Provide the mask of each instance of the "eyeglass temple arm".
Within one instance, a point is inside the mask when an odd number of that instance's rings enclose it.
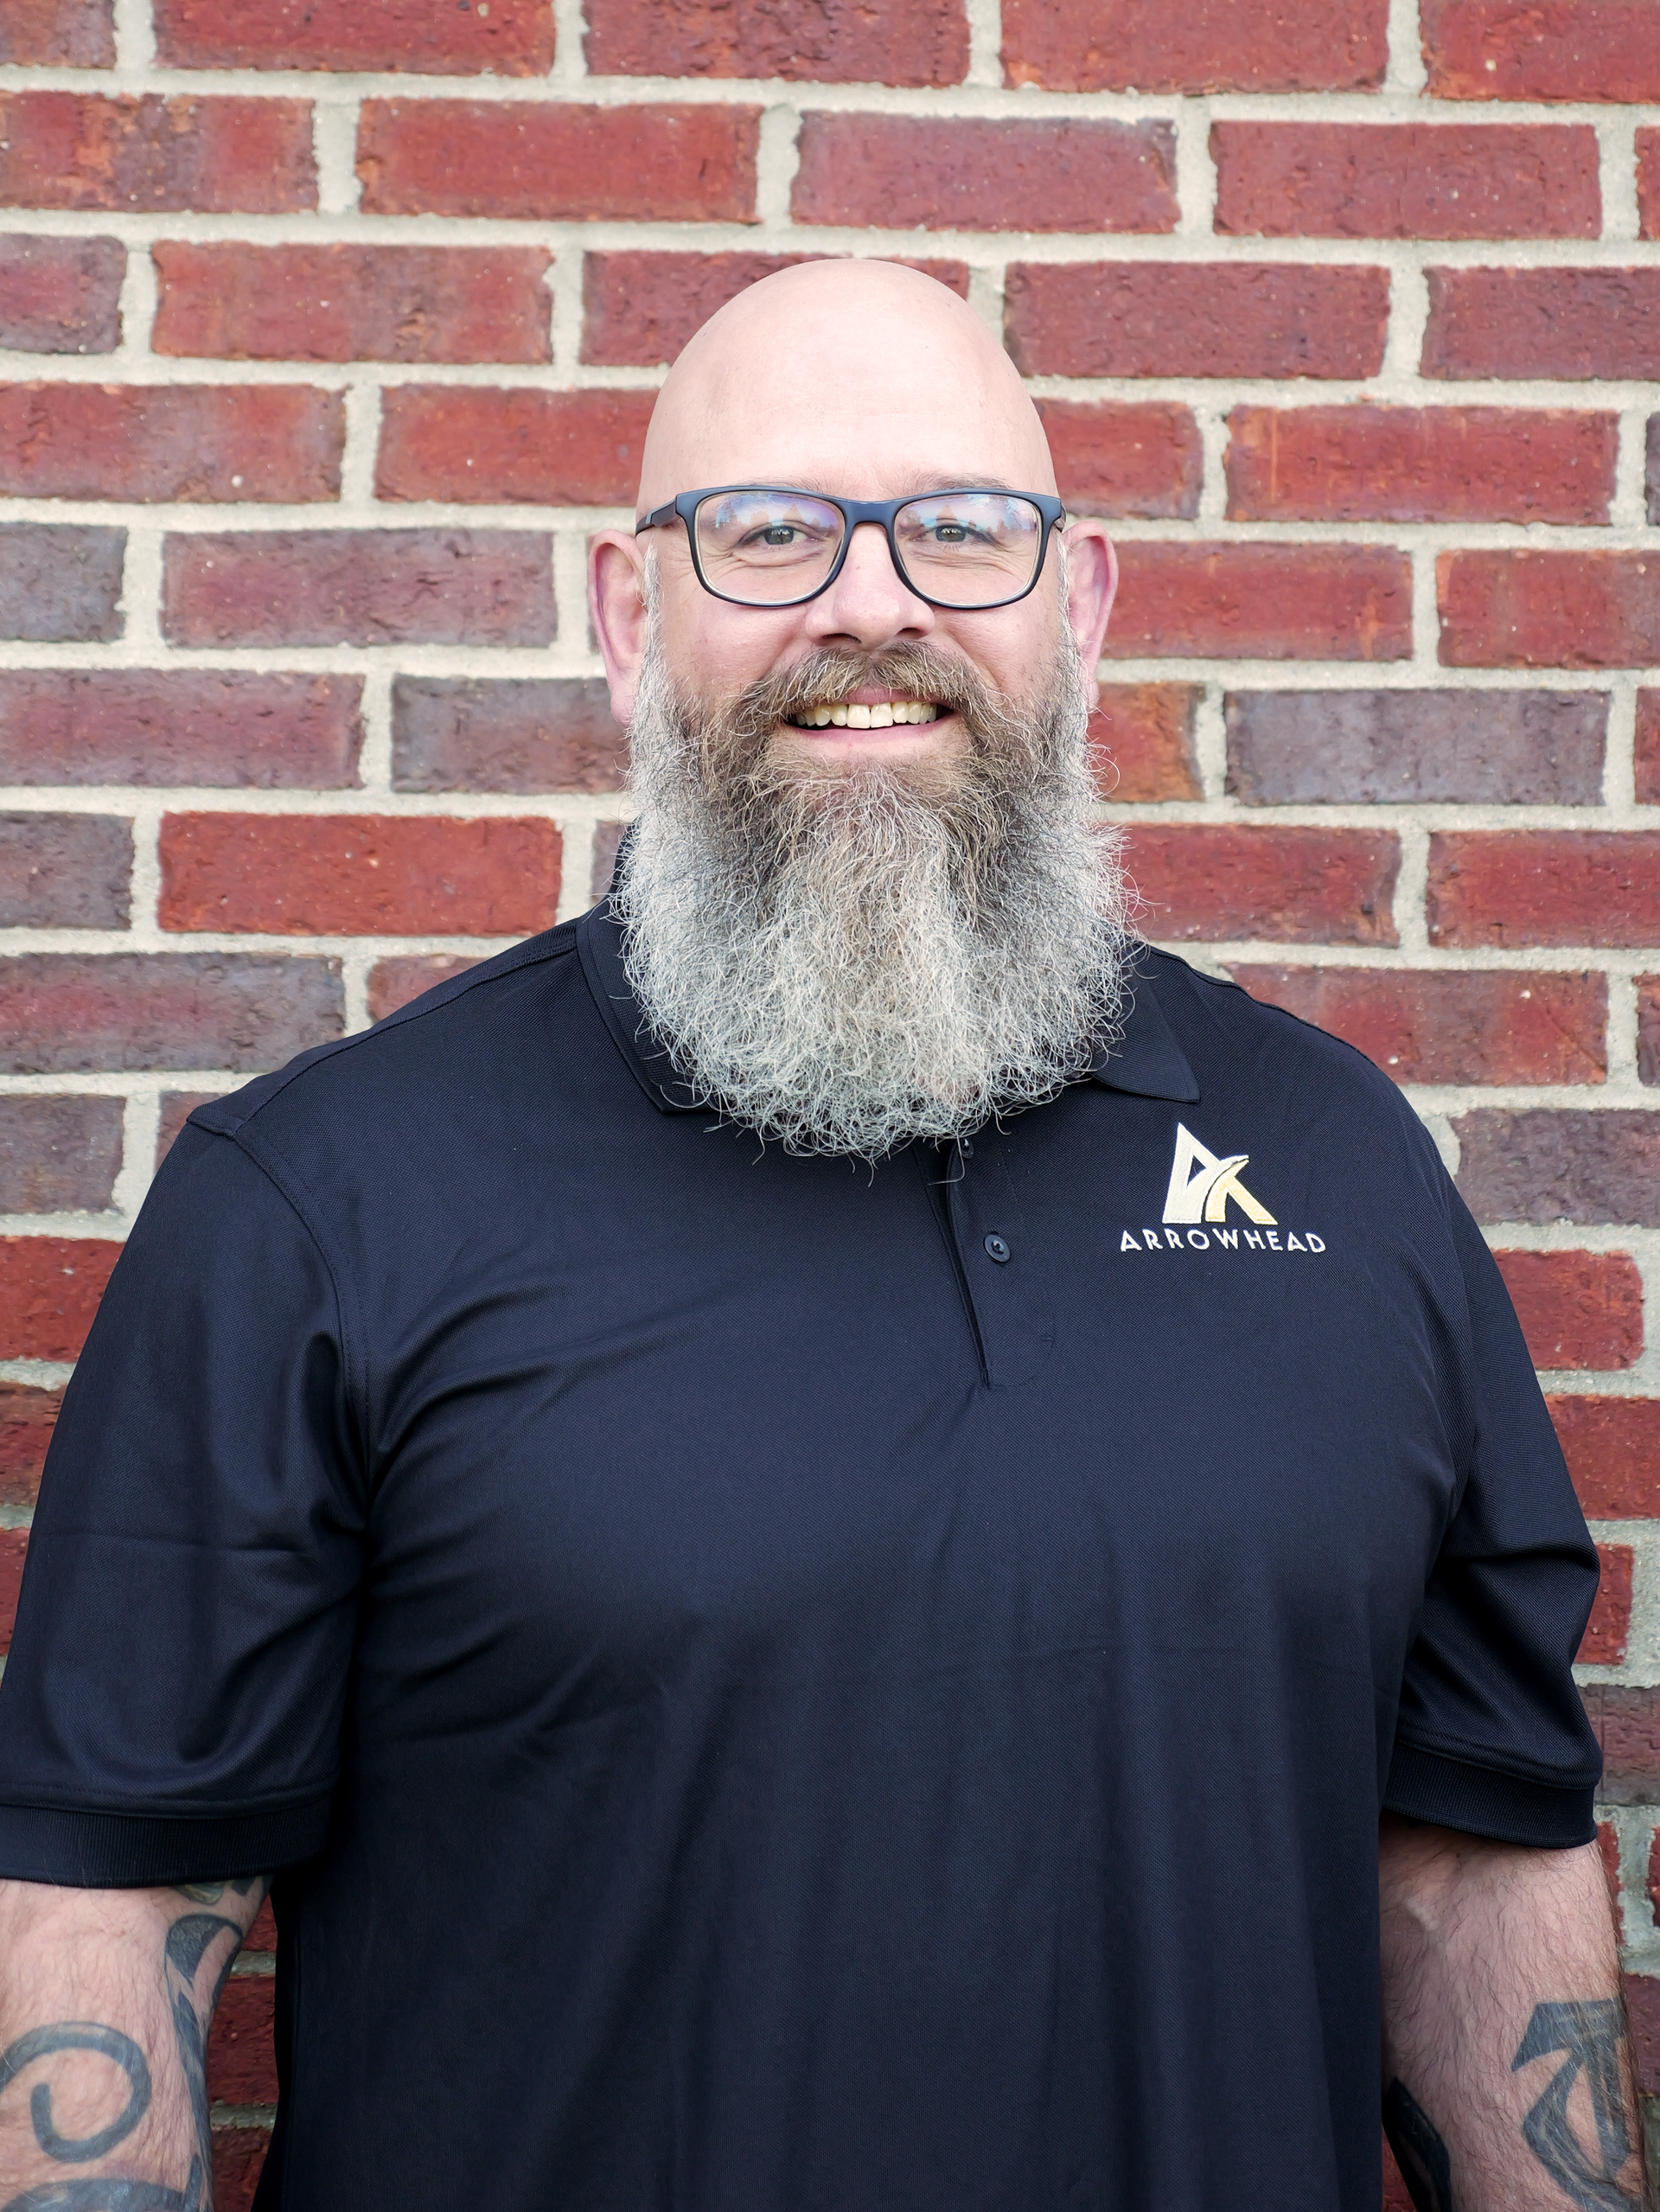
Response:
[[[648,528],[661,526],[676,517],[675,502],[670,501],[635,522],[634,534],[637,535]]]

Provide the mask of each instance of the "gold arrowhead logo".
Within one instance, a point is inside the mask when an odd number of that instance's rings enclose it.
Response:
[[[1249,1220],[1259,1225],[1275,1225],[1276,1219],[1243,1185],[1239,1175],[1250,1159],[1248,1153],[1219,1158],[1201,1143],[1184,1125],[1178,1124],[1175,1155],[1162,1219],[1168,1224],[1223,1223],[1229,1198],[1235,1200]]]

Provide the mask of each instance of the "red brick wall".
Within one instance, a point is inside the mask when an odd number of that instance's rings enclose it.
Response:
[[[924,263],[1000,329],[1042,405],[1067,496],[1114,520],[1126,577],[1104,674],[1102,802],[1126,822],[1149,932],[1355,1040],[1409,1090],[1501,1251],[1609,1567],[1584,1673],[1610,1756],[1606,1813],[1650,2080],[1660,2089],[1660,1953],[1649,1876],[1660,1789],[1660,1361],[1644,1333],[1644,1285],[1660,1269],[1660,131],[1633,102],[1660,99],[1660,11],[1647,1],[1310,0],[1254,10],[1192,0],[14,0],[0,12],[0,1609],[8,1611],[51,1409],[156,1158],[194,1099],[387,1011],[429,980],[589,903],[628,806],[581,602],[584,536],[628,512],[654,386],[688,330],[734,289],[800,255],[872,252]],[[254,1974],[215,2039],[229,2199],[253,2164],[271,2088]]]

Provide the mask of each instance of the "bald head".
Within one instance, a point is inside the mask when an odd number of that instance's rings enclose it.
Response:
[[[1012,363],[984,323],[950,290],[917,272],[880,261],[834,260],[800,265],[755,284],[710,318],[683,349],[663,386],[646,439],[639,507],[646,512],[686,489],[736,483],[772,483],[874,499],[966,482],[1052,492],[1053,468],[1040,422]]]

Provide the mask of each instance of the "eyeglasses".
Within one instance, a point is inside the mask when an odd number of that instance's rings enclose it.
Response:
[[[635,534],[667,524],[677,515],[686,525],[695,572],[701,587],[718,598],[743,606],[781,608],[803,604],[830,587],[845,562],[854,528],[868,522],[882,527],[898,576],[916,596],[942,610],[980,611],[1012,604],[1025,597],[1038,581],[1050,533],[1063,520],[1063,502],[1052,496],[977,489],[944,490],[891,502],[859,502],[777,488],[730,486],[685,492],[635,522]]]

